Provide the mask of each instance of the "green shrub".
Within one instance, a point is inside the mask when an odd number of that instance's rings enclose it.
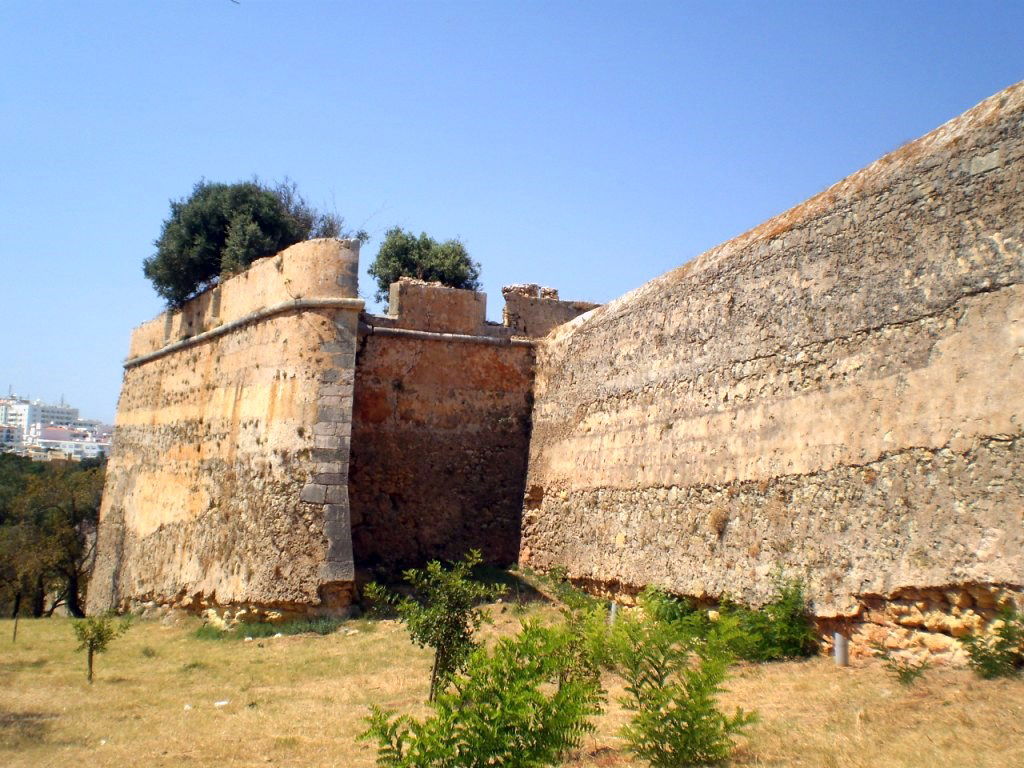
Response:
[[[87,654],[87,679],[90,685],[93,681],[94,655],[105,652],[113,640],[129,630],[131,622],[130,615],[115,624],[114,617],[106,615],[72,621],[72,625],[76,638],[79,642],[78,651],[85,650]]]
[[[450,569],[445,569],[438,560],[430,562],[425,569],[409,569],[402,574],[413,589],[413,596],[401,596],[375,583],[368,584],[364,592],[371,601],[394,610],[417,645],[434,649],[435,655],[431,675],[429,699],[433,701],[441,690],[465,664],[476,645],[473,636],[486,619],[486,615],[476,606],[482,601],[495,599],[504,593],[504,587],[482,584],[471,579],[472,569],[482,561],[480,551],[474,550]]]
[[[422,721],[374,707],[367,721],[369,727],[360,738],[377,742],[377,764],[383,768],[538,768],[556,765],[568,750],[579,747],[583,735],[594,729],[589,719],[601,711],[602,694],[597,677],[589,672],[579,673],[570,633],[564,629],[549,629],[528,622],[516,637],[500,639],[492,653],[480,648],[470,655],[464,672],[453,677],[450,691],[440,692],[432,704],[433,713]]]
[[[390,284],[404,276],[429,281],[437,281],[447,286],[462,289],[479,290],[480,263],[473,261],[463,243],[458,240],[437,241],[423,232],[418,236],[397,226],[387,231],[378,253],[367,272],[377,282],[376,298],[379,302],[388,298]]]
[[[671,624],[681,636],[702,639],[707,638],[714,627],[706,610],[699,609],[693,600],[674,596],[659,588],[647,586],[641,593],[639,601],[645,615],[651,621]]]
[[[704,641],[680,634],[678,623],[626,617],[615,631],[618,667],[626,682],[626,695],[621,701],[625,708],[634,714],[622,732],[631,750],[656,768],[674,768],[718,762],[728,757],[733,747],[732,737],[754,721],[755,716],[739,709],[729,717],[718,708],[716,696],[721,692],[731,658],[726,648],[715,641]]]
[[[923,657],[917,660],[912,656],[908,654],[903,655],[890,653],[889,649],[882,646],[874,646],[875,653],[882,661],[889,673],[899,685],[909,687],[922,677],[930,666],[929,660]]]
[[[813,624],[807,610],[807,603],[802,582],[795,580],[777,580],[773,598],[758,611],[724,601],[720,611],[720,618],[715,627],[720,637],[728,639],[728,647],[738,657],[746,660],[760,662],[811,656],[818,651],[818,643]]]
[[[1017,675],[1024,666],[1024,616],[1011,605],[1007,605],[1000,611],[999,618],[989,633],[971,634],[962,639],[969,658],[969,664],[984,680]]]
[[[256,180],[231,184],[204,182],[196,183],[189,198],[171,202],[171,214],[163,223],[160,235],[156,241],[157,253],[144,260],[144,275],[150,279],[159,295],[172,307],[177,307],[221,278],[245,269],[256,259],[272,255],[289,246],[309,238],[343,236],[343,220],[336,215],[318,212],[299,195],[294,184],[289,181],[270,187]],[[362,241],[368,238],[365,232],[353,235]]]

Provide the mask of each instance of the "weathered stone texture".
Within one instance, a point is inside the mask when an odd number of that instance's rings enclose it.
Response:
[[[144,326],[134,335],[118,410],[116,435],[101,512],[98,562],[89,593],[90,611],[129,607],[141,601],[195,608],[230,605],[264,612],[338,607],[347,597],[353,582],[346,490],[348,447],[352,390],[355,335],[361,302],[354,298],[358,244],[344,241],[311,241],[254,264],[249,271],[204,294],[167,320],[164,316]],[[189,329],[188,335],[228,331],[169,348],[184,337],[179,331],[160,338],[154,328]],[[314,304],[280,306],[298,300]]]
[[[502,292],[505,302],[503,313],[503,325],[511,329],[514,334],[536,338],[545,336],[554,329],[599,306],[591,302],[559,300],[558,290],[533,284],[519,284],[503,287]]]
[[[1019,589],[1024,581],[1024,119],[1024,86],[1019,84],[827,190],[819,196],[553,333],[538,346],[532,443],[524,515],[522,561],[540,567],[563,565],[574,578],[630,592],[648,583],[711,600],[727,594],[756,604],[768,596],[776,568],[806,576],[816,612],[823,617],[863,615],[869,602],[916,589],[971,583]]]
[[[457,559],[476,546],[490,562],[511,563],[517,559],[522,499],[528,447],[533,365],[533,347],[485,337],[472,341],[372,333],[380,318],[368,317],[357,361],[350,480],[353,549],[357,569],[392,572],[437,558]]]
[[[388,315],[397,320],[397,326],[408,329],[459,334],[478,334],[486,324],[486,295],[480,292],[446,287],[436,282],[429,282],[403,277],[390,285]]]

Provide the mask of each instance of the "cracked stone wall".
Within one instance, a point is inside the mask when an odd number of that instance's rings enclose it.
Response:
[[[356,329],[362,302],[356,298],[358,242],[318,239],[294,246],[190,301],[180,312],[166,313],[136,330],[130,345],[100,518],[97,567],[89,591],[89,612],[153,605],[227,609],[241,617],[339,610],[350,600],[354,578],[348,516],[347,479]]]
[[[926,617],[933,611],[969,623],[991,615],[1000,590],[1020,591],[1024,575],[1024,85],[1016,85],[774,219],[555,331],[538,347],[533,428],[524,514],[521,561],[542,569],[561,564],[579,581],[625,596],[649,583],[710,601],[729,595],[755,604],[767,598],[776,569],[805,577],[818,617],[874,624],[875,642],[929,631],[938,645],[957,636],[955,622]]]

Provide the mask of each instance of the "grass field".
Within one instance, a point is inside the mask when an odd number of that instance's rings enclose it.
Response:
[[[370,703],[415,711],[426,698],[430,654],[411,645],[401,626],[389,621],[353,620],[328,636],[302,635],[245,641],[197,639],[195,620],[169,626],[139,620],[97,660],[95,684],[86,684],[84,655],[76,652],[70,623],[63,619],[22,620],[16,645],[11,643],[11,621],[0,621],[0,766],[238,766],[242,765],[372,767],[374,749],[355,740]],[[933,667],[919,684],[906,690],[892,681],[878,661],[838,670],[825,658],[806,661],[737,667],[722,703],[758,712],[761,720],[741,739],[731,766],[892,767],[896,766],[999,768],[1024,765],[1024,680],[981,681],[965,670]],[[579,754],[571,756],[568,766],[637,766],[615,734],[627,715],[614,703],[622,683],[609,675],[610,705]],[[487,632],[512,632],[518,627],[520,616],[503,606],[492,606],[495,623]],[[536,605],[529,613],[550,612],[550,607]]]

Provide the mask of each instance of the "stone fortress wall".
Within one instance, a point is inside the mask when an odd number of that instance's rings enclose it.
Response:
[[[352,600],[357,575],[393,574],[436,557],[457,558],[477,546],[490,562],[508,564],[516,561],[532,402],[533,342],[516,328],[486,322],[485,294],[406,279],[392,285],[389,316],[367,315],[357,294],[358,242],[319,239],[291,247],[134,330],[130,343],[101,515],[97,565],[89,593],[89,611],[182,608],[241,618],[342,611]],[[561,302],[552,293],[520,313],[521,321],[540,327],[553,317],[580,314],[573,302]]]
[[[357,358],[350,485],[355,558],[361,571],[395,573],[401,569],[437,558],[460,559],[468,549],[479,548],[489,562],[511,564],[517,559],[533,385],[533,342],[508,326],[486,323],[486,295],[404,279],[392,285],[388,317],[364,315]]]
[[[275,612],[333,610],[350,602],[354,576],[348,520],[347,467],[357,325],[363,302],[357,298],[358,242],[318,239],[293,246],[199,296],[178,312],[167,312],[132,333],[100,517],[98,557],[88,596],[90,613],[149,604],[199,609],[213,606],[253,618]]]
[[[88,600],[90,611],[164,605],[256,616],[344,609],[359,579],[480,548],[492,562],[564,568],[581,585],[627,600],[648,583],[712,604],[726,596],[758,605],[770,595],[777,572],[805,579],[822,630],[842,625],[860,648],[874,642],[963,657],[956,638],[991,621],[1001,600],[1022,590],[1024,572],[1024,85],[1017,85],[844,180],[816,197],[603,307],[558,299],[556,292],[532,284],[506,287],[503,324],[487,323],[485,295],[404,279],[392,286],[388,316],[367,315],[357,294],[358,243],[323,239],[294,246],[137,329],[132,335],[101,517],[98,561]]]
[[[727,595],[756,605],[769,597],[776,571],[805,579],[818,617],[850,628],[855,643],[879,642],[959,654],[956,638],[990,620],[1004,589],[1019,592],[1024,581],[1024,87],[1019,84],[869,166],[810,200],[552,333],[538,348],[533,425],[520,560],[541,569],[561,565],[579,582],[626,597],[649,583],[711,603]]]

